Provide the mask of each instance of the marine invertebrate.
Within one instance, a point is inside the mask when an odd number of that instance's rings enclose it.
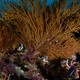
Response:
[[[80,45],[79,41],[76,41],[76,40],[73,36],[72,32],[75,32],[79,30],[80,28],[80,14],[79,10],[80,6],[78,3],[77,5],[77,0],[73,0],[73,2],[70,8],[66,8],[67,2],[67,0],[61,0],[58,2],[55,0],[54,1],[54,3],[50,6],[46,7],[46,0],[43,1],[41,6],[40,0],[22,0],[21,2],[16,4],[17,3],[10,3],[9,7],[6,3],[6,11],[3,11],[2,14],[2,19],[1,21],[7,24],[8,24],[8,28],[6,26],[7,30],[9,28],[9,32],[8,30],[5,31],[8,31],[8,34],[6,34],[8,36],[4,36],[8,38],[9,34],[10,35],[10,39],[7,40],[11,40],[11,42],[5,41],[5,43],[2,41],[1,43],[0,42],[1,47],[4,47],[4,46],[2,43],[1,45],[2,42],[5,44],[6,44],[5,47],[6,47],[10,45],[11,44],[17,44],[22,42],[25,46],[32,46],[37,50],[41,51],[42,54],[46,53],[47,56],[49,56],[49,60],[52,60],[59,57],[63,58],[64,57],[68,57],[74,53],[80,51]],[[1,36],[5,34],[2,31],[0,31],[0,32],[2,34],[0,37],[0,39],[3,39],[5,39]],[[11,35],[15,34],[14,35],[14,36]],[[13,46],[9,47],[12,48],[12,47]],[[9,43],[9,45],[7,44]]]

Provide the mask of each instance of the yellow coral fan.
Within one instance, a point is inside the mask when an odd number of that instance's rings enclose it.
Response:
[[[2,30],[1,32],[0,30],[0,38],[1,36],[2,42],[0,43],[0,47],[4,49],[4,45],[8,50],[8,47],[6,47],[11,45],[9,44],[16,43],[17,44],[21,42],[26,46],[30,46],[30,45],[34,46],[35,50],[38,50],[47,55],[48,55],[50,60],[55,59],[53,58],[64,57],[68,57],[72,54],[80,51],[80,43],[73,37],[72,36],[72,32],[78,31],[80,28],[80,14],[79,10],[80,6],[78,3],[77,5],[77,0],[73,0],[73,3],[70,8],[66,8],[67,2],[67,0],[60,0],[60,2],[59,3],[54,0],[54,3],[50,6],[46,7],[46,0],[43,1],[41,6],[40,1],[41,0],[35,0],[37,1],[31,0],[21,0],[23,1],[17,4],[10,3],[10,7],[12,8],[7,8],[8,6],[7,7],[6,5],[7,10],[2,12],[2,18],[4,23],[8,24],[8,26],[9,27],[4,26],[7,30],[3,30],[6,32],[4,34]],[[2,44],[4,38],[1,35],[1,34],[3,35],[5,34],[6,35],[5,37],[12,41],[8,42],[6,39],[5,42],[7,43],[4,43],[5,45]],[[7,35],[7,32],[8,28],[9,28],[10,33],[9,31]],[[11,38],[9,39],[8,36],[10,35]],[[13,35],[15,36],[11,36],[11,35],[15,34]],[[3,27],[2,25],[1,28]],[[17,39],[16,37],[17,35]],[[12,48],[11,46],[10,48]]]

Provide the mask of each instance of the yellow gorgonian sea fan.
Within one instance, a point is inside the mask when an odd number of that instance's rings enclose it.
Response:
[[[74,38],[72,33],[75,32],[77,32],[80,28],[80,11],[79,13],[80,6],[77,2],[77,0],[73,0],[73,2],[70,8],[68,8],[66,7],[67,3],[67,0],[61,0],[58,2],[55,0],[54,1],[52,5],[46,7],[46,0],[43,1],[41,5],[40,1],[42,0],[22,0],[22,1],[15,3],[9,3],[10,5],[5,4],[6,11],[3,11],[2,14],[2,19],[4,23],[8,24],[8,27],[4,26],[7,28],[9,28],[10,32],[9,31],[10,35],[14,35],[12,34],[16,35],[11,37],[13,37],[10,43],[10,44],[14,43],[14,45],[16,40],[16,44],[20,43],[20,42],[24,44],[26,46],[34,46],[35,50],[39,50],[42,54],[46,54],[49,58],[51,60],[59,57],[64,58],[68,57],[73,54],[80,51],[80,45],[79,41],[78,41]],[[0,46],[0,47],[4,47],[4,45]],[[10,36],[6,34],[7,35],[6,37]],[[7,30],[4,31],[7,32]],[[13,29],[12,31],[10,30]],[[4,34],[3,32],[2,35]],[[0,37],[2,38],[1,35]],[[17,35],[17,39],[16,37]],[[15,38],[15,42],[14,40]],[[18,42],[17,40],[18,38]],[[5,42],[7,42],[6,40]],[[5,46],[6,48],[6,45]]]

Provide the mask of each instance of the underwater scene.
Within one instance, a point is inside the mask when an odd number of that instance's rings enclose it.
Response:
[[[80,0],[0,0],[0,80],[80,80]]]

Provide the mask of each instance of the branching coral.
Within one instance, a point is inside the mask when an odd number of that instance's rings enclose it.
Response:
[[[80,51],[80,43],[77,41],[75,39],[72,34],[72,32],[75,32],[79,30],[80,28],[80,11],[79,13],[80,6],[78,3],[77,5],[77,0],[73,0],[73,2],[70,8],[66,8],[67,2],[67,0],[61,0],[58,2],[55,0],[54,1],[54,3],[50,6],[46,7],[46,0],[43,1],[41,6],[40,0],[22,0],[21,2],[16,4],[10,3],[10,5],[5,5],[6,7],[6,11],[3,11],[2,14],[2,20],[1,20],[3,24],[1,25],[0,34],[0,47],[4,49],[6,51],[4,47],[6,47],[8,49],[9,47],[12,48],[12,43],[15,44],[17,44],[21,42],[26,46],[34,46],[35,50],[38,50],[42,52],[42,54],[46,53],[46,55],[48,55],[50,60],[60,57],[62,58],[65,57],[69,57],[70,55]],[[6,28],[5,32],[3,32],[2,27]],[[2,25],[5,23],[8,27]],[[2,39],[6,39],[5,41]],[[4,37],[2,36],[5,35]],[[9,32],[8,30],[9,28]],[[8,38],[8,42],[7,40]],[[8,8],[9,7],[11,8]],[[5,44],[2,44],[3,43]]]

